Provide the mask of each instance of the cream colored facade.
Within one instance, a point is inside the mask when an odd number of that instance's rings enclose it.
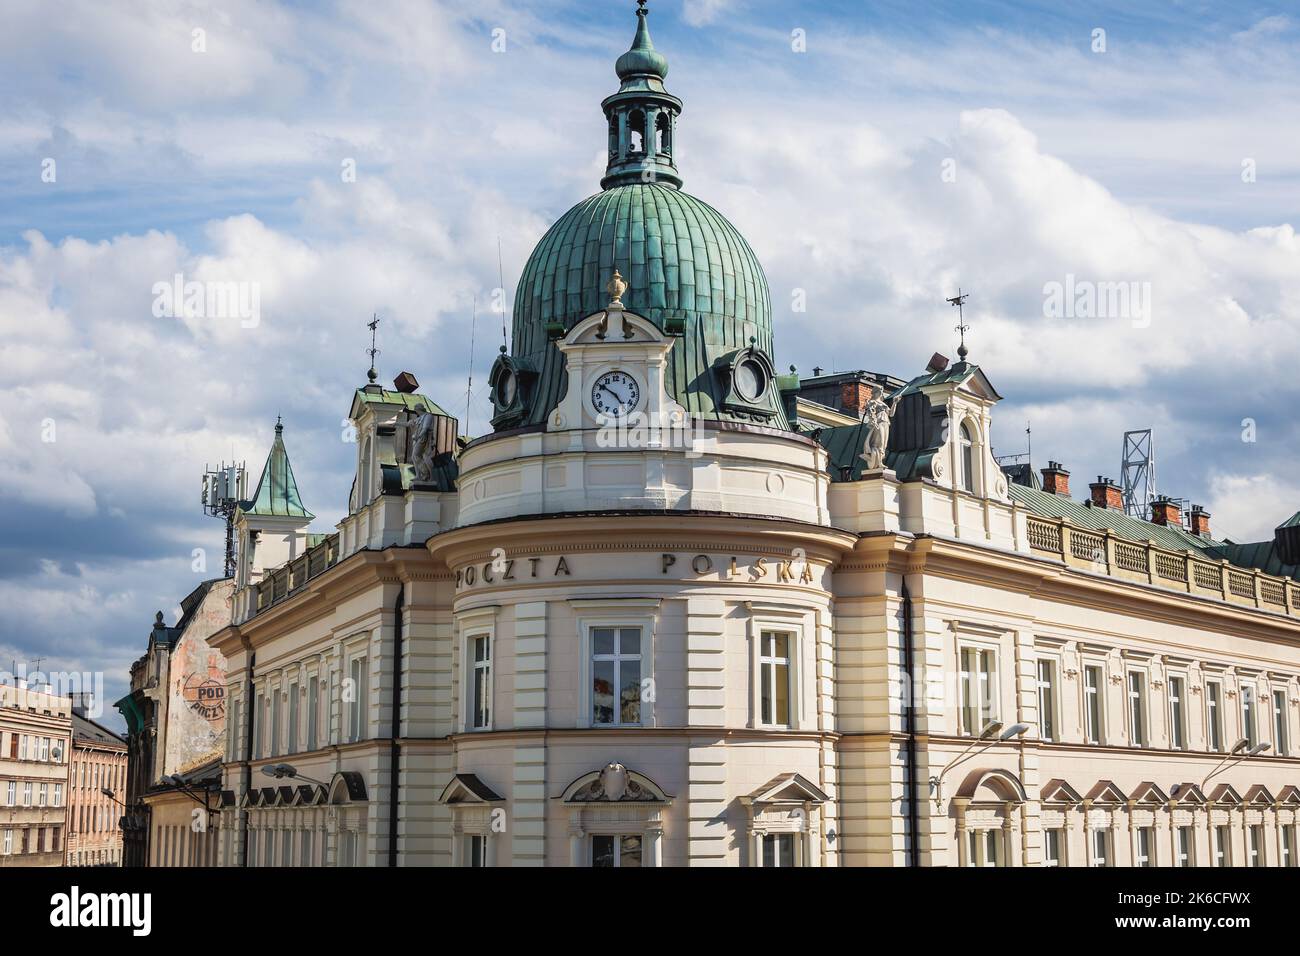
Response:
[[[938,358],[910,381],[877,375],[844,381],[851,403],[838,409],[806,397],[825,383],[781,376],[760,345],[767,288],[747,290],[747,318],[710,306],[737,349],[684,373],[683,317],[639,315],[619,298],[649,269],[584,278],[581,294],[608,287],[605,307],[544,323],[517,310],[516,333],[543,351],[502,356],[492,374],[496,431],[430,451],[429,435],[456,435],[455,423],[401,374],[390,391],[371,381],[352,397],[358,461],[347,514],[331,537],[313,536],[280,437],[238,530],[241,546],[232,624],[208,639],[227,663],[228,716],[218,857],[223,865],[664,866],[1295,865],[1300,789],[1300,590],[1293,581],[1207,558],[1209,540],[1135,521],[1123,525],[1142,539],[1075,526],[1048,493],[1021,491],[993,457],[990,437],[999,396],[979,366]],[[612,184],[639,163],[667,168],[678,101],[662,90],[663,59],[652,50],[639,9],[637,41],[618,63],[624,86],[608,100]],[[711,410],[687,412],[699,379],[720,387]],[[542,407],[523,407],[524,373],[551,388]],[[628,152],[628,123],[663,135]],[[892,417],[892,440],[867,423]],[[717,230],[738,258],[742,240]],[[868,404],[877,384],[890,403]]]
[[[82,715],[85,711],[73,710],[73,754],[69,772],[69,795],[65,862],[72,866],[122,866],[123,836],[120,822],[123,809],[121,798],[125,791],[128,767],[127,745],[121,738]]]

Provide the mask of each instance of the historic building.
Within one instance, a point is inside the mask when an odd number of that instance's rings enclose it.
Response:
[[[0,866],[63,866],[68,806],[69,754],[72,723],[70,698],[44,692],[21,682],[0,685]]]
[[[121,796],[124,792],[128,768],[127,744],[121,737],[91,719],[86,706],[75,698],[72,705],[72,759],[69,767],[66,852],[64,861],[71,866],[121,866],[123,854],[121,819]]]
[[[145,654],[131,666],[131,692],[115,704],[127,723],[128,763],[124,796],[119,790],[113,798],[120,803],[124,866],[203,865],[214,860],[216,810],[218,769],[226,744],[226,662],[207,639],[230,623],[235,582],[227,578],[204,581],[181,601],[181,616],[174,627],[165,624],[162,611],[157,613]]]
[[[779,374],[768,285],[753,249],[718,211],[683,191],[675,140],[683,102],[666,90],[667,61],[652,45],[642,7],[633,45],[615,64],[620,87],[603,101],[609,161],[600,192],[566,212],[538,243],[517,285],[512,343],[492,367],[492,431],[469,439],[405,371],[386,389],[375,374],[351,398],[357,457],[347,516],[330,535],[312,533],[279,426],[256,492],[236,516],[239,552],[231,623],[208,638],[225,662],[229,716],[222,769],[219,851],[223,865],[888,866],[923,865],[1295,865],[1300,792],[1300,519],[1285,523],[1273,541],[1243,546],[1212,536],[1207,513],[1161,500],[1148,521],[1124,516],[1114,485],[1099,479],[1083,502],[1071,498],[1066,468],[1002,470],[989,445],[999,391],[961,347],[955,364],[938,354],[905,373]]]

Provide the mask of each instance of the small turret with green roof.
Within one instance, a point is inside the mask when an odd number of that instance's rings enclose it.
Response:
[[[239,510],[243,515],[273,517],[291,517],[311,520],[315,516],[304,507],[293,473],[283,439],[283,424],[277,416],[274,442],[269,453],[256,489],[251,499],[240,503]]]

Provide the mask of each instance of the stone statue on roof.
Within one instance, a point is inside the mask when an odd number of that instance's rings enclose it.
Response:
[[[433,462],[436,455],[436,438],[435,415],[426,411],[417,418],[411,443],[411,452],[410,461],[413,466],[415,483],[431,482],[433,478]]]
[[[863,422],[867,427],[867,436],[861,456],[867,471],[876,471],[884,468],[886,454],[893,415],[901,398],[901,391],[889,404],[883,400],[883,387],[875,384],[871,389],[870,396],[864,409]]]

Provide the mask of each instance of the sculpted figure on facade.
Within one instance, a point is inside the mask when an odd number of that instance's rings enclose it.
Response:
[[[867,470],[878,470],[884,467],[893,415],[898,405],[901,395],[895,397],[891,403],[886,403],[883,399],[883,388],[879,386],[872,386],[871,395],[866,405],[863,421],[867,426],[867,436],[862,457]]]

